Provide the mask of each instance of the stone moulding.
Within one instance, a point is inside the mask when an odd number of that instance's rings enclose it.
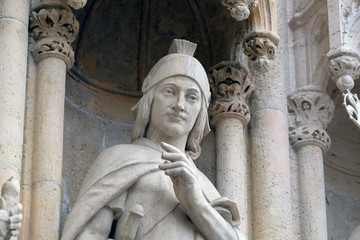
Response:
[[[230,113],[232,117],[236,116],[240,116],[240,118],[243,122],[244,126],[250,121],[250,113],[249,108],[245,102],[246,97],[251,93],[254,87],[253,82],[253,78],[248,69],[247,69],[238,62],[233,62],[229,61],[227,62],[222,62],[216,65],[212,68],[210,70],[209,78],[212,95],[212,101],[209,110],[210,118],[213,125],[220,115],[223,117]]]
[[[231,16],[237,20],[237,21],[241,21],[245,20],[249,17],[250,13],[250,10],[249,10],[252,6],[255,0],[222,0],[221,2],[224,6],[228,7],[227,8],[230,12]]]
[[[304,88],[298,90],[291,94],[288,98],[289,133],[289,139],[294,148],[308,144],[315,144],[321,147],[325,151],[329,150],[331,143],[330,137],[328,135],[325,130],[328,124],[331,120],[334,114],[335,106],[329,95],[319,90],[309,89]]]
[[[69,43],[75,40],[76,37],[79,30],[79,24],[72,12],[68,10],[64,9],[53,8],[51,9],[42,9],[37,12],[32,11],[30,18],[30,29],[31,35],[35,41],[45,38],[52,37],[63,37]]]
[[[60,38],[44,38],[37,42],[31,52],[33,56],[35,61],[38,62],[45,58],[50,57],[56,57],[62,59],[65,63],[67,67],[67,69],[70,69],[74,62],[74,52],[69,44],[65,41]]]

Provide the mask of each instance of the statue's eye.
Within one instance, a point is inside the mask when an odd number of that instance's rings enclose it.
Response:
[[[192,102],[197,102],[199,98],[198,97],[197,95],[193,94],[189,94],[185,97],[188,97],[186,98]]]
[[[163,91],[162,91],[165,96],[171,96],[175,94],[175,91],[171,88],[164,88]]]

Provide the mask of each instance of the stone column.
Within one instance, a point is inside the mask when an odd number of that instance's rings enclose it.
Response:
[[[79,26],[74,16],[68,6],[60,1],[59,5],[51,6],[47,5],[41,6],[36,10],[31,13],[31,23],[30,27],[32,37],[35,41],[32,51],[32,55],[37,63],[37,74],[36,97],[34,149],[33,155],[32,174],[32,194],[30,239],[58,239],[59,234],[61,189],[62,165],[63,137],[63,125],[66,70],[72,66],[74,59],[74,52],[69,44],[75,39]]]
[[[296,152],[298,164],[299,192],[300,206],[300,217],[301,239],[323,240],[327,240],[327,230],[326,207],[324,178],[323,153],[330,148],[330,139],[325,129],[333,116],[335,106],[328,94],[319,90],[313,90],[304,88],[296,91],[288,97],[289,122],[289,133],[290,141]]]
[[[252,185],[252,195],[253,239],[259,240],[278,239],[293,239],[292,206],[288,128],[285,80],[281,73],[282,59],[274,54],[279,41],[277,34],[277,17],[276,0],[259,0],[251,12],[249,19],[249,32],[244,37],[244,53],[248,56],[250,69],[255,79],[255,89],[252,95],[250,106],[252,114],[250,125]]]
[[[2,0],[0,4],[0,97],[0,186],[13,175],[20,183],[20,175],[22,167],[22,156],[25,102],[26,80],[26,75],[28,40],[28,27],[29,1],[26,0],[22,1]]]
[[[250,223],[249,218],[248,201],[249,203],[247,175],[248,177],[246,154],[246,147],[243,130],[250,120],[250,114],[249,109],[245,102],[246,96],[254,90],[252,84],[253,78],[251,73],[238,62],[222,62],[210,69],[210,84],[212,92],[212,103],[209,111],[211,123],[216,132],[216,151],[217,155],[216,162],[217,177],[216,182],[217,188],[222,196],[228,197],[236,202],[239,208],[241,220],[240,229],[248,236],[250,231],[249,227]]]

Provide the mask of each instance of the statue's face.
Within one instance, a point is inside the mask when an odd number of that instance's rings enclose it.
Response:
[[[154,94],[154,98],[152,106],[150,121],[150,125],[165,137],[174,137],[187,136],[193,127],[201,108],[201,92],[196,82],[184,76],[175,76],[162,81],[157,87]]]

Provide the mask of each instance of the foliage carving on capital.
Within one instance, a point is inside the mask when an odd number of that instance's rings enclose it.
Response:
[[[354,86],[354,80],[360,77],[360,63],[359,58],[344,53],[344,55],[336,56],[333,58],[329,60],[328,65],[332,80],[336,82],[336,86],[338,87],[341,92],[345,92],[347,90],[351,90]]]
[[[254,87],[253,82],[253,77],[248,69],[247,69],[238,62],[222,62],[215,66],[210,71],[209,79],[212,95],[211,105],[209,111],[211,121],[218,115],[224,113],[234,113],[240,116],[245,126],[250,121],[250,113],[249,108],[245,102],[246,97],[251,93]]]
[[[42,9],[37,12],[32,11],[30,18],[30,28],[31,34],[34,40],[37,41],[44,38],[62,37],[69,43],[75,40],[79,30],[79,24],[75,17],[71,11],[66,9],[53,8],[51,9]]]
[[[268,38],[262,37],[253,37],[255,38],[250,38],[245,41],[244,46],[244,54],[246,54],[249,58],[250,62],[257,71],[264,72],[268,70],[270,66],[270,60],[273,60],[275,55],[276,47],[275,43]]]
[[[232,17],[236,19],[238,21],[242,21],[248,18],[250,14],[250,9],[255,0],[221,0],[222,4],[227,7],[227,8],[230,12]]]
[[[42,59],[51,56],[55,56],[59,58],[63,59],[66,64],[68,69],[73,65],[74,61],[74,52],[69,44],[65,41],[60,38],[44,38],[37,42],[31,52],[35,60],[35,61],[39,62]]]
[[[289,134],[290,142],[294,147],[297,145],[314,143],[319,145],[326,152],[330,147],[331,142],[329,137],[325,130],[328,124],[331,120],[334,114],[335,106],[329,95],[324,92],[317,90],[301,89],[296,91],[288,97]]]

